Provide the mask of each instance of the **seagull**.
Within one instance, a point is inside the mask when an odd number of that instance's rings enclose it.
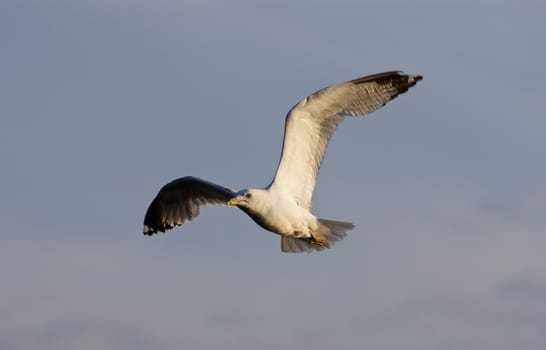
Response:
[[[270,184],[262,189],[244,189],[237,191],[191,176],[179,178],[163,186],[151,203],[145,215],[143,233],[149,235],[168,230],[192,220],[199,215],[200,206],[211,205],[222,205],[239,208],[264,229],[281,235],[281,251],[294,253],[320,251],[331,247],[346,236],[346,231],[356,228],[353,223],[317,218],[311,212],[312,196],[317,176],[329,141],[334,131],[346,116],[364,116],[374,111],[415,85],[423,78],[419,75],[406,75],[399,71],[390,71],[359,78],[324,88],[303,99],[290,110],[286,117],[282,151],[276,174]]]

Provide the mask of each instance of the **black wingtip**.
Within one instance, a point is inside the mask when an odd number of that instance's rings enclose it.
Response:
[[[162,223],[160,210],[157,197],[151,202],[151,204],[146,212],[144,221],[143,234],[150,236],[159,232],[164,232],[168,228]]]
[[[417,83],[417,82],[422,80],[423,78],[423,76],[419,75],[410,75],[407,77],[411,78],[411,82],[413,82],[413,84]]]
[[[350,82],[357,84],[361,84],[366,83],[372,81],[379,83],[393,83],[399,90],[399,92],[403,92],[407,91],[410,87],[414,86],[417,82],[423,79],[423,75],[412,75],[406,74],[401,71],[388,71],[367,76],[355,79]]]

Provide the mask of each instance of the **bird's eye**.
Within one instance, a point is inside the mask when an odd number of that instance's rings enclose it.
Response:
[[[248,199],[252,198],[252,194],[248,192],[244,194],[244,197]]]

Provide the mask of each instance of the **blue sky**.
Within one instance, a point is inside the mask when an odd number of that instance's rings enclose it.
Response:
[[[375,349],[543,349],[546,345],[546,214],[546,87],[545,3],[540,1],[298,1],[176,1],[172,0],[34,1],[5,0],[0,3],[0,161],[0,220],[3,234],[0,249],[0,349],[209,349],[213,348],[262,349],[370,348]],[[392,69],[423,75],[425,79],[413,90],[366,118],[345,120],[333,137],[314,194],[314,211],[317,216],[354,222],[358,228],[328,252],[299,255],[281,254],[279,238],[262,230],[239,211],[218,207],[204,208],[199,219],[161,236],[145,237],[141,234],[144,211],[161,186],[176,177],[192,174],[233,188],[262,187],[270,182],[279,158],[285,113],[304,96],[333,83]]]

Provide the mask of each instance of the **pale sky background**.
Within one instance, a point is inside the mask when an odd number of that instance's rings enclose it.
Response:
[[[418,349],[542,350],[546,348],[546,74],[546,1],[441,0],[348,1],[0,0],[0,222],[0,350],[297,349]],[[192,174],[236,189],[267,186],[273,175],[280,153],[285,113],[301,98],[327,85],[394,68],[425,77],[416,88],[367,118],[347,119],[334,135],[316,186],[314,211],[317,216],[354,222],[358,227],[330,251],[292,256],[280,252],[279,238],[259,228],[244,213],[226,207],[203,208],[199,219],[164,235],[146,237],[141,234],[144,211],[161,186],[174,178]]]

